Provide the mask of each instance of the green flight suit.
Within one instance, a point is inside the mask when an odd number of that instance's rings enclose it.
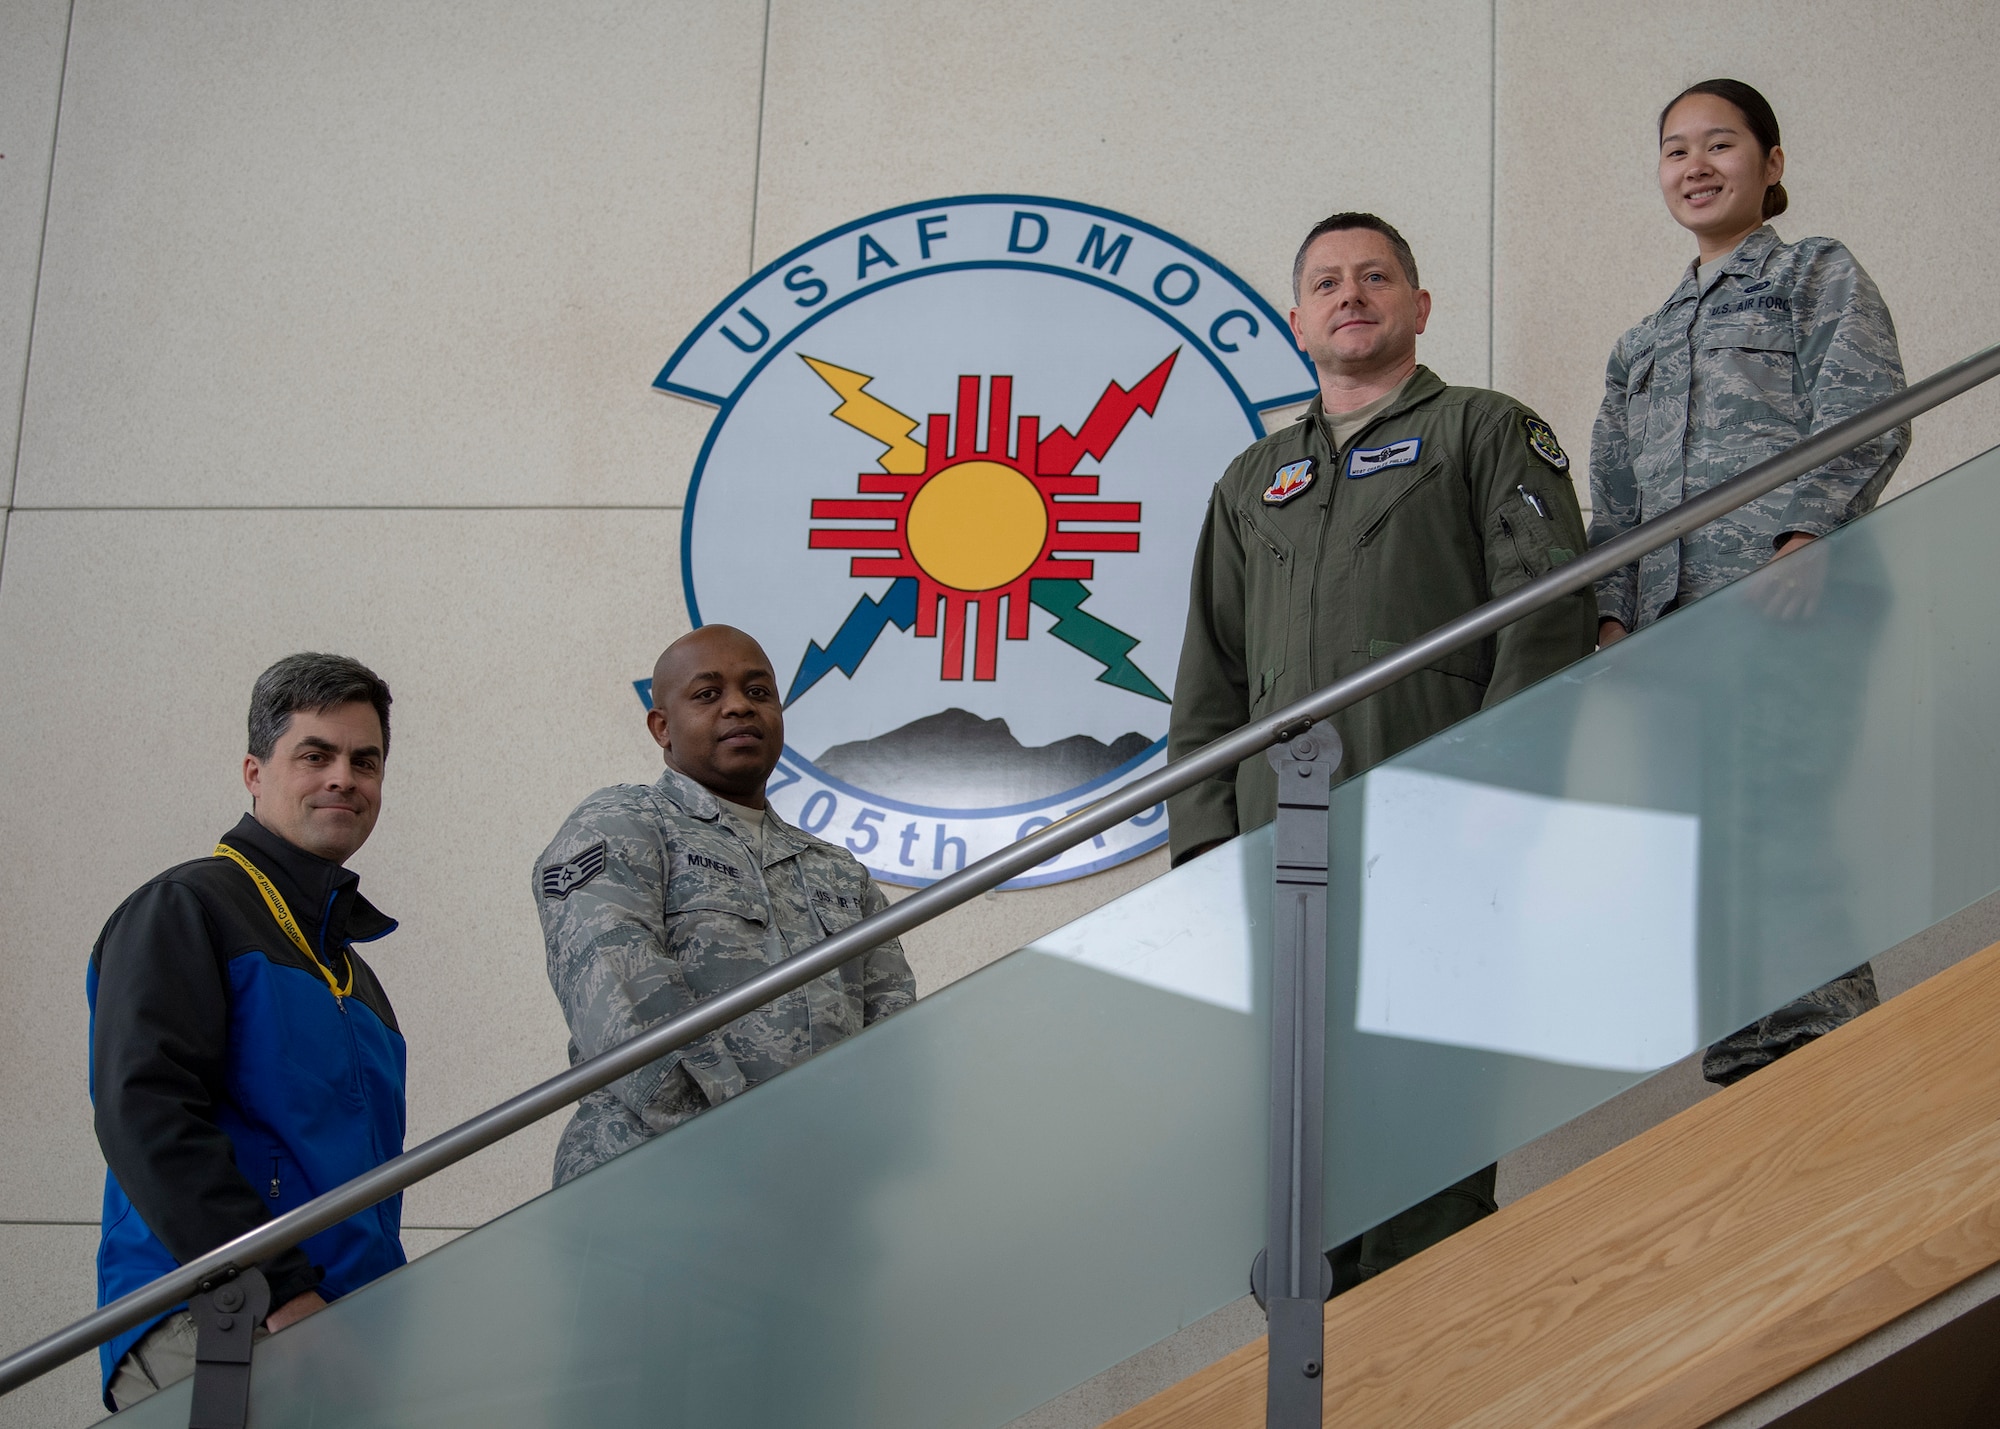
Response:
[[[1293,702],[1569,559],[1585,548],[1584,530],[1565,455],[1533,412],[1502,393],[1447,385],[1420,365],[1394,403],[1336,452],[1317,398],[1304,418],[1253,445],[1233,462],[1214,490],[1197,550],[1170,727],[1170,757],[1179,758],[1255,718]],[[1566,598],[1332,716],[1345,748],[1337,776],[1349,777],[1593,651],[1596,639],[1596,599],[1587,589]],[[1262,753],[1170,800],[1170,836],[1174,857],[1274,819],[1275,775]],[[1288,497],[1274,489],[1281,472],[1310,460],[1310,484]]]
[[[1369,664],[1414,638],[1576,557],[1586,542],[1566,457],[1546,425],[1519,402],[1490,390],[1449,387],[1420,366],[1392,404],[1336,451],[1317,398],[1304,418],[1248,448],[1217,483],[1195,557],[1188,619],[1173,703],[1169,748],[1174,759]],[[1598,610],[1588,587],[1412,674],[1388,689],[1331,717],[1345,746],[1337,777],[1350,777],[1594,650]],[[1334,1252],[1336,1286],[1342,1290],[1436,1243],[1493,1210],[1494,1167],[1487,1167]],[[1175,859],[1275,818],[1275,775],[1262,753],[1170,800],[1170,840]]]

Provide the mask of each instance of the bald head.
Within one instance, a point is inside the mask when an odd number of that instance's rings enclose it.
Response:
[[[769,658],[753,638],[732,626],[710,625],[693,631],[669,645],[656,662],[652,684],[653,706],[647,717],[649,731],[663,750],[666,763],[721,797],[757,808],[763,806],[763,788],[783,749],[782,708]]]
[[[730,626],[717,624],[700,627],[678,638],[662,651],[654,666],[653,677],[655,690],[686,676],[686,672],[705,667],[703,661],[714,664],[714,658],[725,652],[747,657],[768,674],[771,663],[759,644],[744,631]]]

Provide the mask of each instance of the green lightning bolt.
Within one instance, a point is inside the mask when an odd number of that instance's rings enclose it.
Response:
[[[1030,582],[1030,601],[1057,617],[1049,633],[1106,667],[1098,680],[1157,701],[1170,703],[1170,697],[1160,690],[1128,656],[1140,641],[1079,608],[1091,594],[1080,579],[1040,579]]]

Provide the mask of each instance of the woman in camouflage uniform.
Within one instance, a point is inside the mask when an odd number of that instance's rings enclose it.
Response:
[[[1893,323],[1876,286],[1843,244],[1825,237],[1783,243],[1767,221],[1786,211],[1785,160],[1770,103],[1754,88],[1735,79],[1693,85],[1661,112],[1659,183],[1672,218],[1696,237],[1699,250],[1662,308],[1630,329],[1614,346],[1592,442],[1590,543],[1596,546],[1879,402],[1905,385]],[[1880,436],[1599,582],[1600,644],[1606,646],[1685,604],[1749,574],[1870,510],[1908,449],[1909,427]],[[1866,964],[1710,1048],[1703,1070],[1711,1081],[1731,1082],[1864,1011],[1877,1001],[1872,972]],[[1793,738],[1788,748],[1731,749],[1740,794],[1751,794],[1741,780],[1831,785],[1836,769],[1799,767],[1800,751],[1816,743]],[[1809,577],[1770,593],[1766,609],[1779,618],[1809,618],[1816,582]],[[1813,722],[1837,718],[1804,669],[1788,672],[1767,667],[1755,678],[1819,694]],[[1809,632],[1787,643],[1817,669]],[[1818,879],[1777,879],[1802,899]]]

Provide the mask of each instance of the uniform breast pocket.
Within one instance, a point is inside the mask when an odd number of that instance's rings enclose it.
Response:
[[[734,985],[766,966],[766,914],[761,904],[734,890],[706,889],[678,904],[669,916],[667,933],[668,951],[680,964],[690,991],[701,997]]]
[[[807,893],[816,918],[825,934],[830,935],[843,931],[861,920],[864,915],[863,901],[856,891],[825,886],[811,886]]]
[[[1774,420],[1791,429],[1799,430],[1807,414],[1804,385],[1798,366],[1795,339],[1788,323],[1719,324],[1704,334],[1697,377],[1713,420],[1719,427],[1744,424],[1755,426]]]

